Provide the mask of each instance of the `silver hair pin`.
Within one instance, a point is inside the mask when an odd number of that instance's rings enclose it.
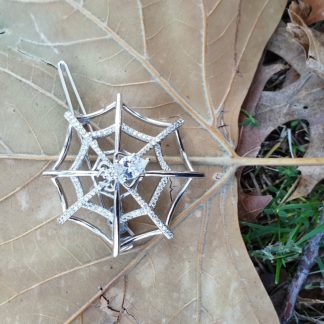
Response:
[[[83,226],[112,246],[113,253],[115,257],[121,252],[131,249],[136,242],[152,236],[162,234],[169,239],[174,236],[169,227],[175,208],[194,177],[204,177],[203,173],[195,172],[185,152],[179,130],[184,121],[180,119],[173,123],[158,121],[143,116],[131,109],[122,102],[121,95],[117,94],[117,100],[106,107],[92,113],[87,114],[66,62],[60,61],[58,65],[58,71],[69,109],[64,115],[69,124],[64,143],[58,159],[50,170],[42,174],[53,177],[51,179],[58,191],[63,211],[62,215],[58,218],[58,222],[62,224],[68,220]],[[171,201],[163,221],[156,215],[155,208],[163,191],[171,177],[186,178],[185,182],[179,191],[175,199]],[[188,171],[173,171],[165,160],[161,148],[161,142],[170,135],[174,133],[184,165]],[[136,119],[150,125],[159,127],[163,129],[157,136],[148,135],[133,128],[123,122],[123,113],[127,113]],[[128,221],[141,216],[148,216],[157,228],[157,229],[137,234],[133,232],[129,226]],[[89,210],[105,218],[107,223],[107,229],[102,230],[87,220],[75,215],[81,208]],[[139,193],[140,184],[145,177],[159,177],[160,179],[148,202]],[[76,133],[80,141],[80,148],[71,166],[66,170],[59,169],[65,159],[72,142],[72,136]],[[130,153],[121,147],[121,136],[122,132],[144,143],[143,147],[137,152]],[[115,111],[115,123],[103,129],[98,129],[93,123],[93,119],[108,113]],[[60,178],[70,178],[76,194],[76,202],[69,204]],[[145,157],[150,150],[154,151],[160,170],[148,170],[149,159]],[[129,196],[133,197],[139,207],[126,213],[123,208],[123,201]],[[113,150],[105,150],[98,142],[102,139],[108,139],[110,135],[114,135]],[[80,113],[76,114],[71,99],[65,77],[67,77],[69,85],[77,101]],[[89,191],[85,193],[84,179],[91,179],[91,186]],[[93,152],[95,159],[91,158],[89,150]],[[96,203],[92,199],[97,199]]]

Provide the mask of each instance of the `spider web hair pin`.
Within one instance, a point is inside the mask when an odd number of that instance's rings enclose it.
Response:
[[[184,121],[179,119],[173,123],[158,121],[143,116],[127,106],[122,102],[121,95],[117,94],[116,101],[106,107],[92,113],[87,113],[82,102],[66,62],[60,61],[58,65],[58,71],[69,109],[64,115],[69,124],[63,147],[52,169],[43,173],[51,179],[58,191],[63,211],[62,215],[58,218],[58,222],[62,224],[69,220],[86,228],[112,246],[113,256],[117,256],[121,252],[131,249],[134,243],[152,236],[162,234],[170,240],[173,236],[169,225],[178,204],[193,178],[198,177],[204,177],[203,173],[195,172],[184,150],[179,130]],[[166,161],[162,152],[161,145],[171,134],[175,135],[176,140],[185,171],[172,170]],[[163,215],[159,217],[155,209],[169,181],[182,178],[186,180],[166,209],[164,204]],[[152,136],[140,131],[125,123],[123,119],[125,113],[135,120],[143,122],[149,126],[159,128],[159,134]],[[131,228],[129,223],[132,219],[147,215],[155,229],[140,233],[136,233]],[[71,166],[67,169],[61,169],[70,147],[75,133],[79,139],[79,150]],[[143,143],[141,148],[132,153],[122,147],[122,133]],[[153,177],[159,180],[149,199],[145,199],[141,193],[143,180]],[[94,222],[79,216],[81,209],[90,211],[102,217],[108,226],[103,229]],[[113,125],[100,129],[94,124],[92,119],[115,112]],[[69,179],[75,193],[76,201],[69,204],[62,180]],[[159,170],[150,168],[150,161],[147,156],[150,151],[154,152]],[[69,89],[71,89],[79,107],[79,113],[76,113],[71,100]],[[127,207],[125,201],[130,198],[135,202],[136,207],[126,211]],[[102,145],[102,140],[106,143],[113,147],[108,150]]]

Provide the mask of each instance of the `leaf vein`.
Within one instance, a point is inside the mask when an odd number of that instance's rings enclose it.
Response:
[[[177,91],[170,85],[152,65],[148,60],[147,60],[123,39],[108,26],[104,25],[101,21],[90,12],[88,11],[73,0],[65,0],[72,8],[76,9],[86,18],[91,21],[100,29],[111,35],[114,40],[122,47],[132,56],[141,63],[144,68],[156,79],[164,90],[179,103],[180,106],[192,116],[196,119],[196,121],[206,128],[206,129],[213,137],[227,152],[233,156],[236,156],[235,152],[231,146],[223,137],[218,130],[207,124],[203,117],[200,116],[183,97],[179,95]]]

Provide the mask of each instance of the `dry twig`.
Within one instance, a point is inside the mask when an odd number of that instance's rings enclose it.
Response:
[[[294,277],[290,284],[288,288],[288,292],[281,317],[281,321],[283,324],[288,322],[292,317],[294,313],[295,306],[297,298],[302,287],[306,280],[310,270],[315,263],[315,261],[319,253],[319,247],[322,239],[324,239],[324,232],[319,233],[311,239],[305,248]],[[324,223],[324,210],[322,210],[320,221],[320,225]]]

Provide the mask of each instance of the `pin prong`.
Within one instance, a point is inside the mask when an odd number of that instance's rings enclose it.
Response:
[[[115,181],[114,206],[113,232],[113,255],[114,257],[118,256],[120,249],[120,221],[121,211],[120,190],[120,186],[119,181]],[[114,164],[118,163],[119,153],[120,153],[121,127],[122,109],[121,95],[117,94],[116,106],[115,117],[115,144],[114,159],[113,157]]]

